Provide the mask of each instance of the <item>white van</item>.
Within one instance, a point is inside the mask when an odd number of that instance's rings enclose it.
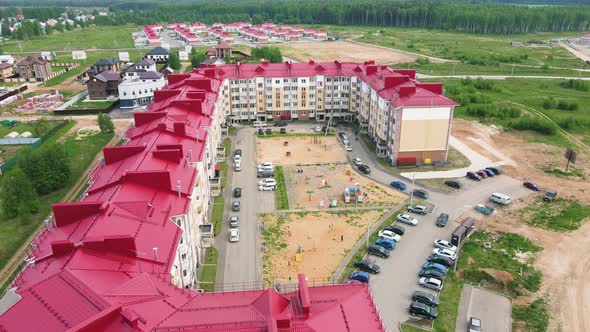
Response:
[[[255,129],[256,128],[266,127],[266,122],[262,121],[255,121],[253,125]]]
[[[238,162],[237,160],[234,167],[234,171],[238,172],[241,171],[241,163],[238,159]]]
[[[508,205],[511,201],[511,197],[507,195],[500,193],[492,193],[490,197],[490,201],[492,201],[492,202],[504,205]]]

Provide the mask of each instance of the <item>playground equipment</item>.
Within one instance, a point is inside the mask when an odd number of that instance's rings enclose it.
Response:
[[[349,187],[344,190],[344,200],[346,203],[350,203],[352,198],[355,198],[357,203],[362,203],[363,199],[363,195],[360,189],[360,184],[356,182],[354,187]]]

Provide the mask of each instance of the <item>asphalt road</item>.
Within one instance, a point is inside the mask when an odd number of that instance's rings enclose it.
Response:
[[[458,220],[464,213],[473,209],[473,205],[487,201],[491,192],[500,192],[509,195],[514,199],[521,197],[530,192],[522,186],[521,182],[504,175],[500,175],[477,182],[471,181],[467,179],[461,180],[464,186],[461,190],[449,194],[445,194],[429,190],[430,197],[427,201],[434,206],[433,210],[425,216],[412,215],[420,221],[417,226],[404,225],[406,233],[388,260],[370,256],[381,268],[381,274],[372,276],[370,286],[375,302],[380,311],[385,325],[389,331],[396,330],[399,322],[404,322],[410,319],[407,309],[411,301],[411,293],[415,290],[426,290],[418,285],[418,273],[422,264],[431,253],[433,248],[433,242],[438,239],[450,240],[450,236],[453,230],[459,225]],[[386,185],[395,180],[401,180],[408,186],[407,193],[411,187],[411,181],[382,171],[359,142],[354,139],[354,134],[349,131],[348,135],[353,151],[349,153],[349,158],[359,157],[372,168],[369,177]],[[449,214],[451,220],[445,228],[435,227],[435,219],[442,212]]]
[[[274,210],[274,192],[259,192],[257,186],[258,180],[256,176],[256,142],[253,128],[243,128],[236,131],[235,135],[231,137],[232,143],[232,149],[242,149],[241,172],[233,172],[233,151],[227,152],[228,158],[228,181],[223,193],[225,199],[224,220],[221,233],[215,241],[220,254],[216,290],[244,289],[261,287],[262,275],[261,244],[258,216],[261,212]],[[229,216],[237,215],[239,219],[240,240],[232,244],[228,241],[229,223]],[[240,201],[241,209],[237,212],[231,211],[231,203],[236,200]],[[238,198],[233,198],[233,190],[236,186],[242,188],[242,196]]]
[[[509,299],[501,295],[469,285],[465,285],[461,295],[461,302],[459,306],[456,328],[455,332],[461,332],[466,331],[470,317],[475,317],[480,319],[482,323],[482,327],[484,331],[510,332],[512,324],[511,315],[512,304]]]

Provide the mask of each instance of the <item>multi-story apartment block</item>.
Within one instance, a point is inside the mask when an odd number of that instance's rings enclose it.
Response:
[[[168,75],[169,86],[154,92],[154,101],[146,111],[134,113],[134,125],[126,134],[126,145],[104,147],[101,162],[91,174],[89,185],[80,202],[53,204],[53,221],[47,221],[45,228],[32,244],[24,268],[0,301],[0,331],[239,331],[308,331],[358,330],[383,332],[384,328],[367,286],[361,284],[309,287],[304,276],[298,275],[298,290],[280,294],[273,289],[201,294],[194,289],[198,283],[197,268],[201,263],[204,237],[211,235],[208,214],[211,202],[216,165],[224,158],[221,128],[230,112],[220,94],[229,84],[215,69],[207,68],[191,74]]]

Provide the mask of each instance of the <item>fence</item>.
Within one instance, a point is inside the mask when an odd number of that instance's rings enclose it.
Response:
[[[24,85],[1,96],[0,97],[0,101],[2,101],[12,96],[17,95],[28,89],[28,85]]]
[[[33,145],[34,147],[35,143],[40,142],[40,138],[28,138],[22,137],[20,138],[4,138],[0,139],[0,145]],[[40,143],[36,144],[39,145]]]
[[[42,143],[48,139],[51,136],[58,130],[66,125],[70,121],[61,121],[57,123],[54,127],[49,130],[43,135],[32,145],[32,149],[35,149],[42,145]],[[14,157],[6,162],[0,166],[0,174],[2,174],[15,166],[17,163],[20,151],[17,151]]]

